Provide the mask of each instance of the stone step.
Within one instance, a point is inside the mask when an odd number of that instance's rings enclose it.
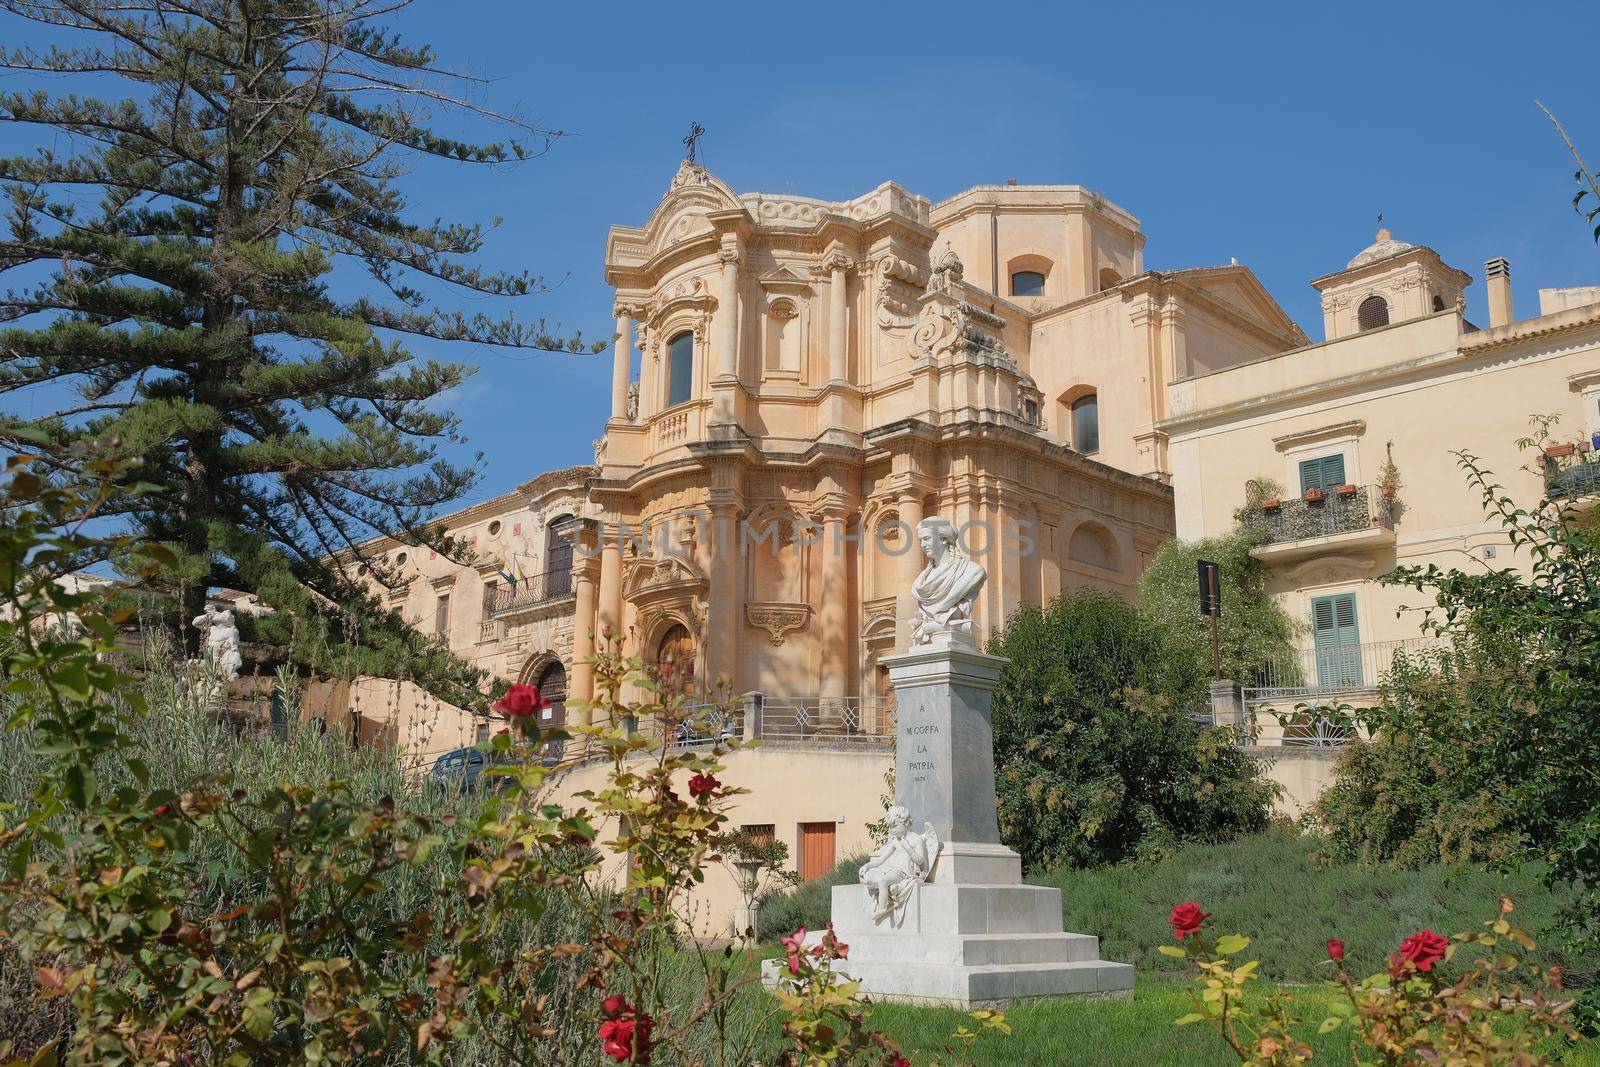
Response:
[[[892,932],[924,933],[942,936],[977,934],[1033,934],[1062,932],[1061,891],[1057,888],[1022,884],[1004,885],[924,883],[906,906],[901,922]],[[847,943],[851,937],[891,932],[887,924],[873,922],[873,909],[868,890],[859,884],[833,887],[831,915],[837,932]]]
[[[982,934],[951,936],[924,934],[858,934],[846,939],[852,960],[873,961],[899,961],[918,964],[944,964],[976,967],[990,965],[1090,962],[1098,960],[1098,938],[1090,935],[1052,932],[1025,934]]]
[[[945,1004],[969,1009],[1033,998],[1059,996],[1131,996],[1136,973],[1131,965],[1097,960],[1068,962],[982,965],[974,966],[886,961],[859,960],[853,958],[835,963],[833,970],[861,983],[860,992],[878,999]],[[783,978],[782,960],[768,960],[763,975],[770,986]]]

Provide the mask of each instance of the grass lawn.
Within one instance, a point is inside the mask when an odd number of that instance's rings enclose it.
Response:
[[[1192,1009],[1187,984],[1141,976],[1132,1001],[1054,999],[1023,1004],[1006,1013],[1013,1035],[986,1035],[977,1043],[971,1063],[978,1065],[1028,1064],[1032,1067],[1070,1067],[1076,1065],[1103,1067],[1172,1065],[1176,1067],[1220,1067],[1237,1062],[1230,1050],[1202,1023],[1178,1028],[1172,1022]],[[870,1026],[893,1037],[905,1047],[914,1064],[953,1061],[944,1051],[950,1035],[966,1016],[955,1009],[917,1007],[885,1003],[874,1008]],[[1333,991],[1323,986],[1290,988],[1304,1017],[1311,1020],[1303,1032],[1314,1051],[1314,1063],[1350,1063],[1347,1030],[1320,1036],[1314,1033]],[[1574,1067],[1600,1067],[1600,1055],[1591,1045],[1574,1050],[1563,1062]]]
[[[1315,1035],[1333,989],[1322,984],[1328,975],[1324,943],[1329,936],[1344,939],[1353,972],[1376,973],[1402,937],[1425,927],[1444,933],[1475,929],[1494,914],[1496,894],[1508,893],[1516,903],[1516,920],[1540,942],[1533,958],[1563,967],[1573,983],[1593,983],[1600,968],[1594,958],[1563,952],[1554,921],[1567,896],[1544,887],[1532,866],[1506,873],[1442,864],[1406,872],[1315,863],[1316,839],[1276,830],[1226,844],[1187,846],[1165,861],[1145,865],[1029,874],[1028,881],[1062,888],[1064,928],[1100,936],[1102,958],[1133,963],[1141,975],[1133,1001],[1059,999],[1020,1005],[1007,1014],[1012,1036],[986,1035],[976,1046],[974,1064],[1075,1065],[1224,1065],[1236,1062],[1225,1045],[1202,1025],[1175,1028],[1172,1021],[1192,1010],[1181,962],[1157,954],[1158,946],[1172,943],[1167,919],[1173,903],[1197,900],[1213,913],[1212,930],[1249,935],[1253,942],[1240,959],[1259,959],[1264,980],[1283,983],[1296,996],[1317,1063],[1351,1063],[1347,1034]],[[963,1062],[943,1050],[964,1016],[960,1011],[885,1003],[875,1007],[870,1025],[902,1042],[916,1064]],[[828,920],[830,884],[855,881],[849,860],[833,876],[772,897],[763,904],[762,931],[771,939],[797,925],[818,929]],[[1563,1062],[1578,1067],[1600,1067],[1600,1051],[1588,1044],[1570,1052]]]

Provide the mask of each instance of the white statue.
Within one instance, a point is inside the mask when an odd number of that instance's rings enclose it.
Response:
[[[937,637],[947,636],[967,644],[974,644],[972,608],[977,596],[987,577],[986,568],[967,557],[959,548],[957,530],[947,518],[934,516],[923,519],[915,531],[929,563],[914,581],[912,593],[918,608],[911,635],[913,644],[929,644]]]
[[[920,885],[928,878],[939,849],[939,842],[931,824],[926,822],[923,834],[910,833],[910,813],[903,805],[895,804],[888,809],[885,818],[887,840],[860,869],[860,882],[867,887],[875,905],[874,923],[889,917],[896,927],[902,921],[905,906]]]
[[[215,603],[208,603],[205,611],[193,619],[191,624],[203,633],[202,662],[217,682],[224,685],[237,679],[242,665],[239,634],[232,611]]]

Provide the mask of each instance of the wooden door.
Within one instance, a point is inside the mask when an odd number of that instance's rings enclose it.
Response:
[[[836,824],[831,822],[800,823],[800,836],[801,840],[799,873],[802,880],[812,880],[828,873],[836,864],[835,850],[836,836]]]

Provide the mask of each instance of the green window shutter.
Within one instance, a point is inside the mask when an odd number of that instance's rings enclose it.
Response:
[[[1345,688],[1360,687],[1363,683],[1359,629],[1356,616],[1355,593],[1346,593],[1333,596],[1313,598],[1312,609],[1318,686],[1322,688]]]
[[[1302,494],[1317,488],[1329,493],[1345,483],[1344,460],[1342,455],[1336,454],[1303,461],[1299,465]]]

